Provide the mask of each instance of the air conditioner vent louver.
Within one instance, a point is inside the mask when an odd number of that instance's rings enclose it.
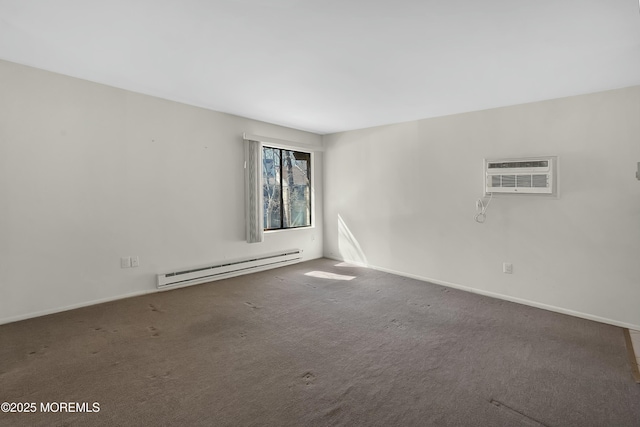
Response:
[[[533,187],[539,188],[543,188],[548,187],[549,184],[547,175],[533,175]]]
[[[557,195],[556,168],[557,157],[543,157],[545,158],[485,160],[485,193],[534,194],[538,194]]]
[[[520,168],[541,167],[546,167],[550,166],[548,161],[498,161],[495,162],[491,162],[488,167],[490,169]]]
[[[514,175],[501,175],[501,183],[500,187],[516,187],[516,176]]]

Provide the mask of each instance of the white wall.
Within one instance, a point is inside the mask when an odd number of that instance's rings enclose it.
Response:
[[[640,329],[640,182],[633,177],[640,156],[640,87],[341,133],[325,137],[176,103],[0,61],[0,323],[81,305],[155,290],[155,273],[294,247],[304,248],[307,260],[318,256],[325,255],[513,299]],[[324,140],[326,152],[315,157],[315,228],[268,233],[263,244],[249,245],[244,240],[243,161],[242,132],[318,145]],[[557,154],[561,158],[560,199],[502,197],[492,202],[485,225],[474,223],[475,201],[482,192],[482,158]],[[140,268],[119,269],[120,256],[140,256]],[[514,264],[513,276],[500,272],[503,260]]]
[[[245,242],[242,132],[317,145],[322,144],[320,136],[121,90],[0,60],[0,282],[0,323],[90,303],[154,290],[156,273],[290,248],[302,248],[306,259],[322,257],[322,153],[317,155],[313,178],[315,183],[315,228],[268,233],[263,243],[250,245]],[[140,268],[120,269],[119,257],[139,255],[141,264]]]
[[[636,164],[640,159],[640,86],[619,90],[360,130],[325,136],[325,255],[473,290],[638,329],[640,325],[640,182],[635,179]],[[493,199],[484,224],[474,223],[475,201],[482,193],[483,158],[533,156],[538,155],[560,155],[560,199],[508,196]],[[513,262],[513,275],[502,274],[502,262]]]

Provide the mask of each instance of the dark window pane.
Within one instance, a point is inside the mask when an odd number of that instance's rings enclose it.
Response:
[[[283,150],[283,159],[282,163],[283,177],[282,183],[283,199],[283,226],[286,228],[307,226],[311,226],[311,218],[310,199],[311,195],[310,178],[310,154],[292,151]]]
[[[280,183],[281,163],[280,154],[281,150],[267,147],[263,147],[263,182],[264,196],[264,225],[265,229],[276,229],[281,228],[281,188]]]

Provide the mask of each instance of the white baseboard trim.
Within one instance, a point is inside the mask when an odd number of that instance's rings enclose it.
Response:
[[[533,307],[598,322],[612,325],[633,330],[640,330],[640,325],[636,325],[611,319],[589,314],[534,301],[510,296],[502,294],[453,283],[394,270],[363,263],[351,262],[332,256],[325,256],[325,258],[375,270],[410,278],[477,294]]]
[[[150,290],[138,291],[132,293],[99,299],[80,303],[67,306],[29,313],[11,317],[4,318],[0,318],[0,325],[16,322],[29,319],[71,310],[99,304],[148,294],[158,292],[158,289],[148,289]]]

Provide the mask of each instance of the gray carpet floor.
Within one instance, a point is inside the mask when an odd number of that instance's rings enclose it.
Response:
[[[336,261],[321,259],[274,270],[161,293],[132,298],[0,326],[0,402],[37,403],[37,413],[0,413],[0,425],[115,425],[328,426],[640,426],[640,386],[632,380],[623,333],[619,328],[362,268],[339,265]],[[41,413],[41,402],[99,402],[99,413]],[[356,277],[348,281],[325,273]]]

